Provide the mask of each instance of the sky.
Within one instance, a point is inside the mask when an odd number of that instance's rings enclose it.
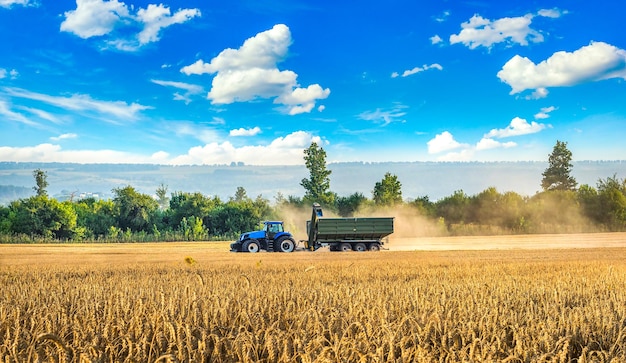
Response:
[[[303,152],[313,141],[325,149],[328,162],[445,161],[546,161],[557,140],[566,142],[575,160],[626,160],[626,31],[623,20],[626,3],[617,0],[523,1],[417,1],[407,0],[365,1],[236,0],[223,2],[202,0],[152,2],[131,0],[0,0],[0,161],[27,162],[132,163],[187,165],[244,163],[248,165],[303,165]]]

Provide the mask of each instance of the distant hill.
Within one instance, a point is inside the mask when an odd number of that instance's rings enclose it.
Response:
[[[25,163],[0,162],[0,203],[5,204],[12,200],[32,195],[34,183],[33,170],[39,168],[47,172],[49,185],[47,189],[50,195],[61,198],[70,195],[77,197],[82,193],[95,194],[103,198],[112,198],[112,189],[130,185],[143,193],[154,194],[159,185],[165,184],[169,191],[201,192],[206,195],[218,196],[226,200],[233,195],[239,186],[246,188],[248,196],[254,197],[260,195],[273,201],[277,194],[301,196],[305,193],[299,182],[308,176],[308,170],[303,166],[252,166],[246,165],[178,166],[131,164]],[[394,162],[376,163],[356,162],[330,164],[332,190],[342,196],[360,192],[369,198],[376,182],[381,180],[386,172],[398,175],[405,200],[427,195],[432,201],[450,195],[457,190],[462,190],[471,196],[493,186],[502,192],[511,191],[530,196],[540,190],[541,175],[547,166],[547,162]],[[626,161],[574,161],[573,175],[579,183],[595,186],[598,180],[616,175],[620,178],[626,178]]]

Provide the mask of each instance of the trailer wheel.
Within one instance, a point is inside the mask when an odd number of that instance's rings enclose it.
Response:
[[[363,243],[358,243],[354,246],[354,250],[358,252],[363,252],[367,250],[367,248],[365,244]]]
[[[352,247],[351,244],[347,243],[342,243],[340,246],[340,251],[345,252],[347,252],[352,251]]]
[[[293,252],[295,249],[295,242],[292,238],[286,237],[284,237],[275,242],[275,247],[277,244],[278,248],[278,251],[283,252]]]
[[[375,252],[380,251],[380,244],[378,243],[371,243],[369,246],[369,251],[371,251]]]
[[[259,252],[260,248],[260,243],[256,240],[252,239],[247,241],[243,243],[242,250],[244,252],[255,253]]]

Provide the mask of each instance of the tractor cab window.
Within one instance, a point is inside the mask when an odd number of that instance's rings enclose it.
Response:
[[[268,232],[276,234],[275,233],[283,232],[282,224],[278,224],[268,224],[267,227]]]

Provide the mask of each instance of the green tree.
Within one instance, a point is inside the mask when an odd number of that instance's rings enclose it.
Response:
[[[423,196],[417,198],[409,203],[409,205],[417,209],[423,216],[432,217],[436,216],[436,211],[435,204],[430,200],[428,196]]]
[[[597,208],[598,221],[608,226],[610,230],[624,230],[626,227],[626,178],[620,181],[615,175],[604,180],[599,180],[597,185],[598,193],[598,210]]]
[[[456,190],[453,195],[438,200],[435,205],[437,216],[443,218],[445,222],[448,226],[458,223],[465,223],[469,214],[469,210],[471,199],[463,190]]]
[[[75,238],[77,223],[77,216],[70,202],[61,202],[45,196],[35,196],[25,199],[12,202],[9,207],[10,227],[12,233],[46,237],[46,238],[67,239]]]
[[[157,202],[158,200],[159,208],[162,210],[166,209],[169,203],[169,198],[167,195],[168,188],[166,184],[161,183],[159,187],[156,190]]]
[[[37,196],[47,196],[47,192],[46,189],[49,185],[47,181],[47,173],[41,169],[37,169],[33,171],[33,175],[35,179],[36,185],[33,189],[36,193]]]
[[[385,205],[387,206],[402,203],[402,199],[401,184],[396,175],[392,175],[391,173],[387,172],[384,177],[381,181],[376,183],[373,192],[373,199],[376,205]]]
[[[549,164],[548,168],[542,173],[543,176],[541,184],[544,191],[553,190],[560,190],[564,191],[569,190],[575,190],[577,185],[575,178],[570,175],[572,168],[571,159],[572,161],[572,153],[567,147],[567,142],[562,142],[557,140],[552,152],[549,156],[548,160]]]
[[[116,226],[116,215],[114,202],[110,200],[101,200],[91,197],[76,201],[73,205],[77,215],[77,222],[78,226],[84,227],[86,237],[93,238],[103,237],[107,235],[111,226]]]
[[[177,192],[172,194],[169,210],[167,212],[167,225],[173,230],[178,230],[184,217],[188,220],[192,217],[201,218],[205,227],[210,225],[209,218],[210,212],[224,204],[218,197],[213,198],[205,196],[201,193],[197,192],[193,193],[183,192]]]
[[[151,196],[137,192],[131,185],[126,187],[113,189],[114,197],[113,201],[117,212],[117,223],[119,228],[136,232],[140,231],[149,232],[151,231],[155,213],[158,209],[158,203]]]
[[[300,184],[305,190],[304,199],[308,202],[316,202],[326,206],[330,206],[334,204],[335,194],[330,191],[330,178],[331,170],[327,170],[326,159],[326,152],[313,141],[308,149],[304,149],[304,156],[305,164],[310,174],[308,179],[304,178]]]
[[[241,187],[237,187],[234,198],[234,201],[239,202],[241,202],[247,199],[248,199],[246,191],[243,187],[239,186]]]
[[[352,217],[357,210],[368,200],[362,193],[356,192],[346,197],[337,197],[335,205],[339,215],[343,217]]]

